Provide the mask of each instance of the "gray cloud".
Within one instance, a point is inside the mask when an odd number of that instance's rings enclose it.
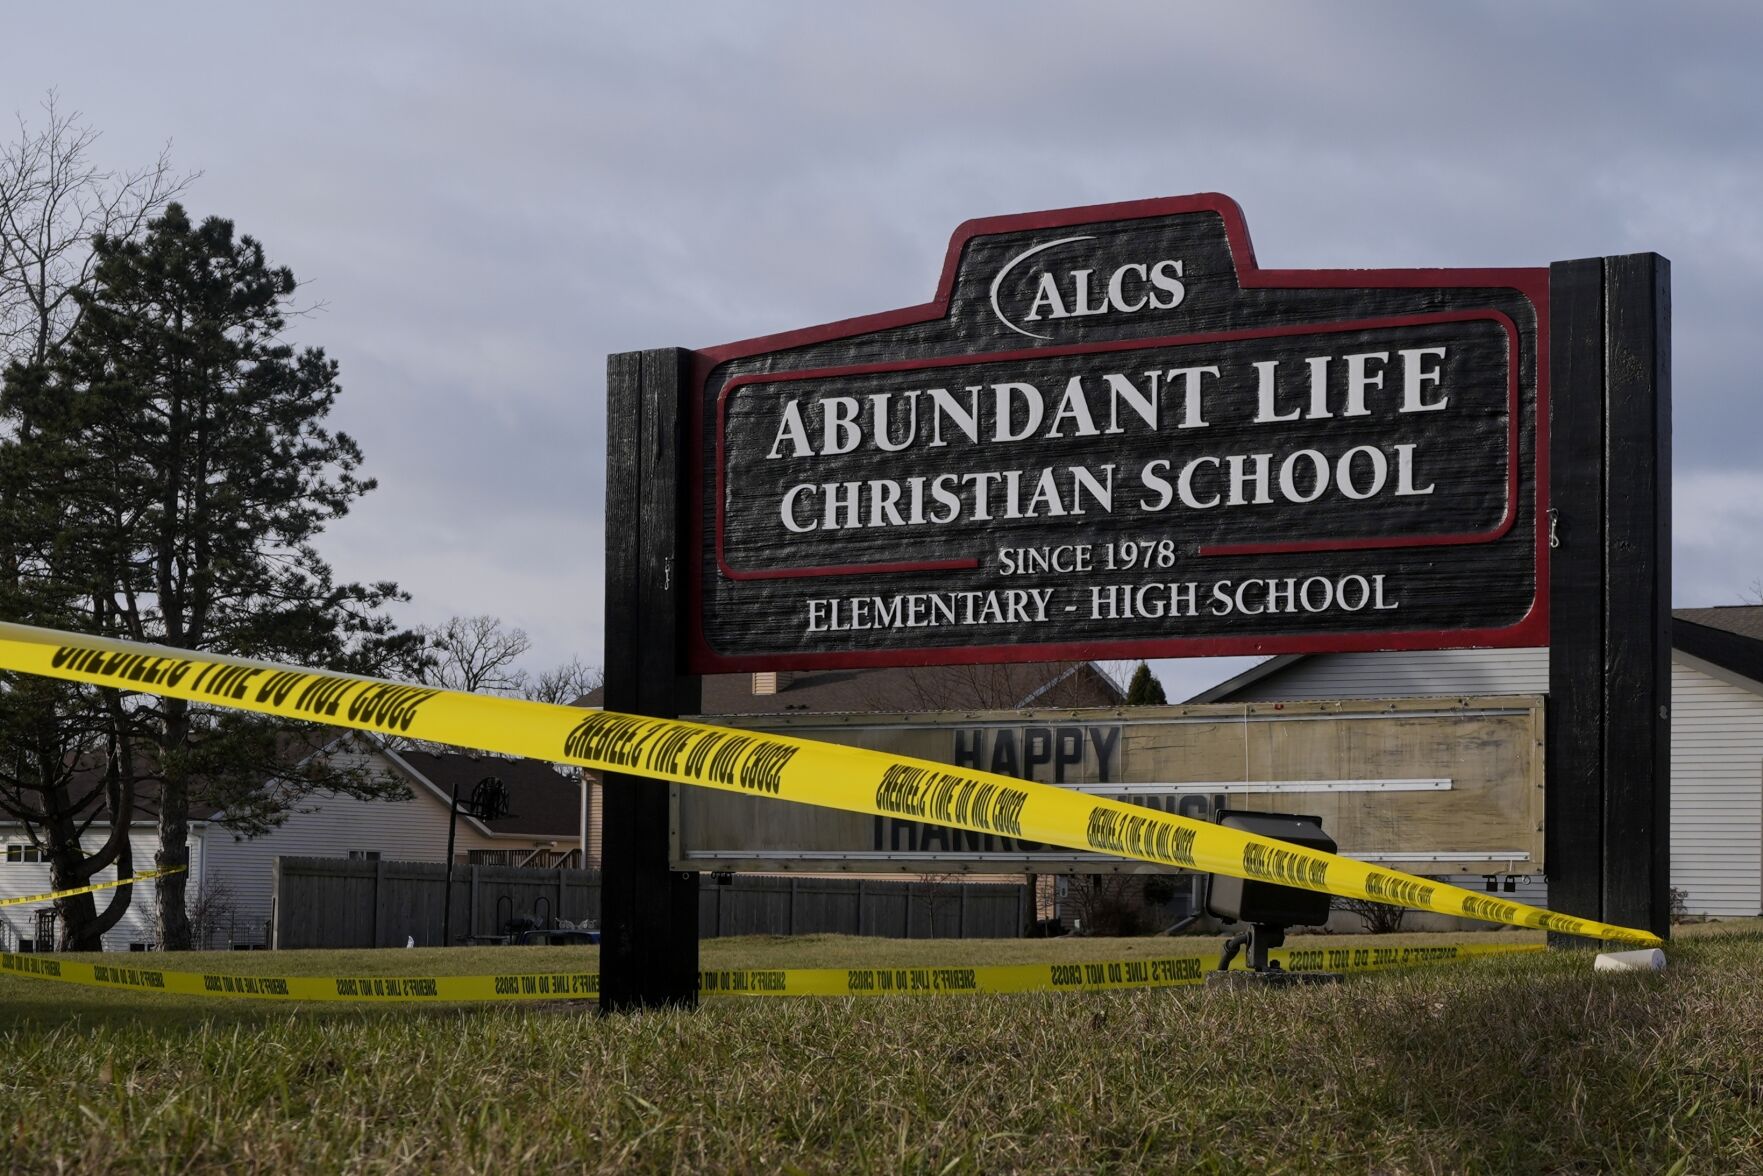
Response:
[[[144,158],[170,137],[180,164],[205,171],[189,204],[233,217],[301,277],[321,310],[294,329],[340,359],[347,391],[338,422],[360,437],[382,486],[325,548],[346,576],[400,578],[416,595],[408,620],[488,610],[532,631],[548,660],[598,656],[605,355],[658,345],[700,346],[921,301],[930,294],[950,230],[972,216],[1206,190],[1227,191],[1244,206],[1263,264],[1285,267],[1541,264],[1560,258],[1653,249],[1672,257],[1675,272],[1679,603],[1731,602],[1763,573],[1753,451],[1763,423],[1751,341],[1762,315],[1763,17],[1750,4],[1173,4],[1136,3],[525,5],[320,3],[276,8],[165,3],[110,12],[95,36],[87,12],[45,5],[9,14],[8,98],[26,112],[52,84],[106,132],[103,148],[119,164]],[[1196,689],[1225,665],[1171,667]]]

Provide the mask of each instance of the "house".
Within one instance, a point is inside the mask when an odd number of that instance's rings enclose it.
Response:
[[[258,837],[245,837],[226,828],[226,812],[210,808],[191,812],[188,903],[204,947],[262,946],[271,913],[273,860],[279,855],[445,862],[452,796],[468,801],[479,780],[495,775],[509,790],[509,815],[485,822],[461,812],[455,839],[456,864],[579,866],[584,794],[579,776],[562,774],[546,763],[460,753],[399,749],[372,735],[332,731],[311,754],[403,784],[404,801],[365,800],[334,792],[316,792],[303,797],[278,825]],[[0,899],[50,891],[49,868],[17,823],[0,823]],[[154,944],[154,883],[137,884],[127,914],[104,938],[106,950],[140,949]],[[157,844],[157,810],[150,794],[139,804],[130,838],[137,870],[151,868]],[[14,950],[37,941],[37,907],[0,907],[0,949]],[[87,843],[96,848],[109,834],[101,819],[87,833]],[[111,869],[94,880],[113,880]]]
[[[702,714],[709,722],[718,717],[789,714],[886,713],[1117,706],[1125,702],[1122,688],[1094,662],[1036,662],[1030,663],[880,668],[708,675],[702,678]],[[601,860],[600,783],[589,772],[588,863],[598,869]],[[598,689],[576,701],[578,706],[601,707],[604,691]]]
[[[0,899],[17,899],[48,892],[53,888],[48,861],[30,841],[20,824],[0,817]],[[55,924],[54,904],[46,903],[0,907],[0,951],[52,950]],[[155,883],[150,880],[134,885],[127,912],[104,938],[105,950],[143,949],[154,942]],[[157,845],[157,818],[153,815],[138,815],[130,830],[131,859],[137,872],[152,869]],[[204,863],[202,832],[192,828],[189,865],[193,874],[201,870]],[[108,838],[108,826],[96,822],[81,840],[89,852],[98,850]],[[97,909],[101,914],[113,898],[113,890],[97,892]],[[93,879],[96,884],[116,880],[114,867],[99,872]]]
[[[1671,790],[1671,886],[1683,891],[1688,912],[1716,916],[1750,916],[1763,911],[1763,605],[1674,610],[1672,627]],[[1190,699],[1195,703],[1441,695],[1548,694],[1548,649],[1520,649],[1290,655],[1273,658]],[[1514,898],[1546,905],[1546,879],[1538,877],[1519,882]],[[1451,879],[1465,885],[1479,885],[1481,879]]]

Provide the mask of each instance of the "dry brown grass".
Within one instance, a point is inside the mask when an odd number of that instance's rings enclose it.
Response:
[[[1763,1005],[1756,982],[1763,941],[1757,929],[1705,928],[1683,936],[1664,975],[1594,975],[1585,954],[1548,954],[1353,978],[1335,989],[1224,993],[1199,989],[1098,995],[718,1002],[699,1011],[602,1019],[583,1009],[298,1009],[233,1003],[201,1010],[107,992],[108,1015],[68,1004],[64,987],[17,979],[0,983],[7,1065],[0,1072],[0,1166],[9,1170],[474,1172],[519,1170],[924,1171],[1664,1172],[1763,1171]],[[999,945],[808,941],[707,943],[706,966],[928,962],[971,951],[967,962],[1010,962]],[[1119,943],[1010,944],[1038,959],[1120,957]],[[410,973],[415,953],[380,952],[378,971]],[[58,1010],[18,1004],[23,986],[64,998]],[[492,971],[465,953],[451,953],[456,971]],[[1136,940],[1161,955],[1189,944]],[[247,961],[289,967],[291,955]]]

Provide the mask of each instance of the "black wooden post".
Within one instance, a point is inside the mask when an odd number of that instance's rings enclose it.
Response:
[[[1559,262],[1551,266],[1550,447],[1551,554],[1550,693],[1547,723],[1545,829],[1550,905],[1556,911],[1669,934],[1670,700],[1670,324],[1669,261],[1653,253]],[[1575,940],[1551,936],[1559,946]]]
[[[605,520],[605,707],[611,711],[669,717],[698,712],[701,704],[699,679],[681,673],[681,575],[686,502],[687,405],[690,354],[677,348],[614,354],[608,364],[608,454]],[[670,870],[670,792],[663,783],[609,772],[602,778],[603,866],[600,1010],[604,1012],[696,1004],[698,971],[698,874]]]

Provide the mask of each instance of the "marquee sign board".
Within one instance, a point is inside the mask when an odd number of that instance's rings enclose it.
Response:
[[[1062,785],[1205,820],[1224,807],[1317,815],[1345,853],[1425,874],[1529,874],[1543,871],[1543,707],[1535,695],[1474,698],[1302,702],[1088,710],[716,717],[718,723],[879,750]],[[874,817],[693,788],[674,789],[674,865],[685,870],[904,872],[1081,873],[1146,870],[1144,863],[960,831],[906,819]]]
[[[686,656],[691,671],[1540,644],[1547,643],[1546,424],[1547,270],[1273,271],[1257,267],[1240,211],[1227,197],[1207,195],[972,221],[954,234],[936,298],[917,307],[694,353],[691,430],[697,447]]]

